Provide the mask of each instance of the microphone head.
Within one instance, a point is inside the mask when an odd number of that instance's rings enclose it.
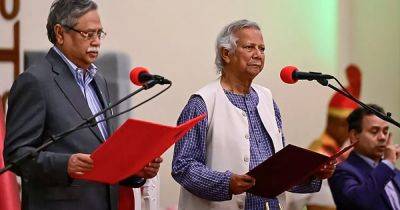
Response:
[[[140,74],[146,73],[144,74],[149,74],[149,72],[147,68],[143,67],[135,67],[135,68],[131,70],[130,74],[130,78],[131,82],[135,84],[135,85],[142,86],[143,84],[140,80]]]
[[[297,82],[298,80],[293,77],[293,73],[298,71],[297,67],[291,66],[286,66],[281,70],[280,75],[282,81],[288,84],[293,84]]]

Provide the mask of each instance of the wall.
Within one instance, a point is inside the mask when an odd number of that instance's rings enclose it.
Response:
[[[354,29],[350,31],[351,44],[350,42],[352,62],[358,63],[364,71],[363,90],[363,98],[365,102],[372,103],[376,103],[382,105],[386,110],[391,112],[397,121],[400,119],[400,93],[399,95],[400,86],[400,1],[396,0],[386,0],[383,7],[382,2],[370,1],[366,4],[360,0],[356,0],[351,3],[352,16],[351,21]],[[400,133],[398,128],[393,130],[398,142]]]

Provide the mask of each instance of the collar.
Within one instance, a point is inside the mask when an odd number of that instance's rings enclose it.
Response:
[[[94,77],[97,72],[97,67],[92,63],[86,71],[84,69],[80,68],[77,66],[64,55],[55,45],[52,47],[57,54],[59,54],[64,61],[68,66],[75,78],[76,80],[79,74],[83,75],[84,72],[88,72],[84,74],[87,76],[91,79],[90,80],[94,78]]]
[[[380,162],[376,162],[370,158],[361,154],[357,152],[354,152],[360,157],[372,167],[375,168],[379,163]]]

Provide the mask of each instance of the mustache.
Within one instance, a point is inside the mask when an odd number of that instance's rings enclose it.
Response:
[[[256,59],[252,59],[248,62],[248,65],[250,65],[260,66],[264,63],[260,60]]]
[[[262,66],[262,63],[256,62],[250,62],[252,63],[248,63],[248,65],[253,66]]]
[[[89,47],[87,50],[88,53],[93,52],[98,53],[100,49],[100,47],[96,46],[98,47]]]

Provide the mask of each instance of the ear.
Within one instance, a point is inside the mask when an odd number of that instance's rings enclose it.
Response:
[[[359,138],[358,134],[355,129],[353,129],[349,131],[349,137],[350,143],[353,143],[359,140]]]
[[[229,50],[225,48],[221,48],[220,53],[223,60],[226,64],[230,63],[230,55]]]
[[[58,45],[62,45],[64,41],[64,33],[63,35],[64,30],[63,28],[60,24],[56,24],[54,27],[55,36],[56,40],[56,42]]]

